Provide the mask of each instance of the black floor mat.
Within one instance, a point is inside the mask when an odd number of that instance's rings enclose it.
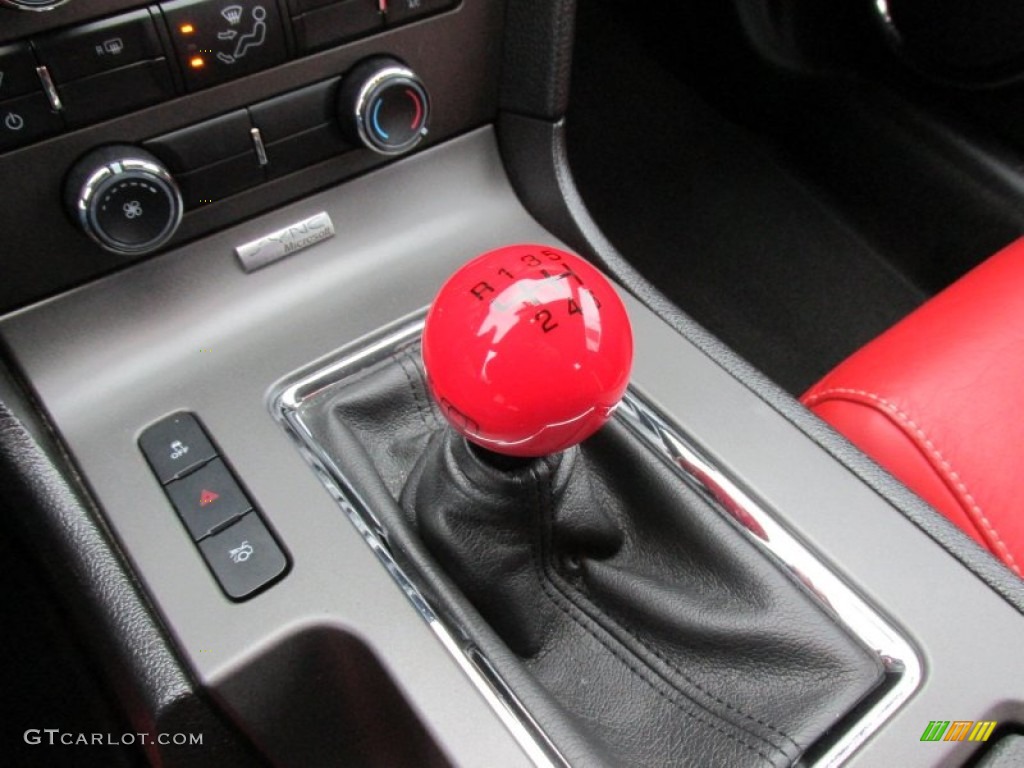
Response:
[[[799,394],[842,359],[918,305],[926,296],[868,245],[840,216],[755,136],[717,114],[694,92],[657,65],[615,19],[583,2],[580,9],[568,126],[569,159],[583,198],[598,224],[622,254],[679,306],[790,393]]]

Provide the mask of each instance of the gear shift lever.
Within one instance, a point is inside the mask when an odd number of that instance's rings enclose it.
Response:
[[[493,663],[525,684],[519,691],[544,691],[531,701],[584,735],[590,754],[575,761],[587,765],[790,766],[882,679],[879,657],[847,634],[795,578],[769,558],[624,424],[608,420],[626,389],[632,358],[632,337],[625,309],[606,278],[581,258],[548,246],[516,245],[489,252],[462,267],[441,289],[427,317],[420,350],[406,345],[354,378],[324,405],[325,438],[338,462],[355,466],[362,454],[372,459],[377,478],[363,486],[362,495],[374,498],[399,556],[419,564],[431,591],[457,609],[474,641],[491,649]]]
[[[614,288],[600,272],[578,256],[549,246],[515,245],[486,252],[461,268],[441,288],[426,319],[422,350],[429,388],[441,410],[454,429],[476,445],[494,453],[518,457],[537,457],[563,450],[589,437],[610,417],[626,389],[632,361],[632,335],[626,311]]]

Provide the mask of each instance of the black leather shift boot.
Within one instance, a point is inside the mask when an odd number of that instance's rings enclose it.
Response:
[[[406,520],[440,565],[521,662],[610,760],[621,765],[788,766],[879,683],[884,673],[877,656],[846,633],[802,585],[696,493],[622,425],[613,422],[576,449],[504,472],[479,461],[465,443],[444,428],[426,393],[416,350],[408,350],[358,376],[323,406],[324,444],[336,451],[339,467],[357,458],[351,438],[371,457],[391,495],[400,501]]]

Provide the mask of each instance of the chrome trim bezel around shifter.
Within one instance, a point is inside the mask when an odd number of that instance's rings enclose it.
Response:
[[[885,669],[885,680],[868,701],[844,719],[826,744],[812,746],[808,763],[818,768],[831,768],[842,764],[910,698],[922,680],[922,662],[909,641],[884,617],[806,545],[784,527],[778,516],[744,490],[741,483],[708,458],[703,450],[631,387],[615,415],[710,503],[789,570],[849,632],[878,654]],[[303,419],[303,408],[347,378],[394,354],[398,349],[416,342],[423,329],[425,310],[344,349],[335,359],[320,363],[292,377],[272,398],[272,412],[299,444],[303,454],[368,545],[419,613],[534,763],[539,766],[567,766],[568,763],[481,651],[469,641],[463,628],[450,626],[430,605],[417,583],[418,574],[407,573],[392,556],[384,529],[347,480],[344,470],[320,445]]]

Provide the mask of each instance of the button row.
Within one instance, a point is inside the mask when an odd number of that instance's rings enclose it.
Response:
[[[243,4],[227,0],[173,0],[20,42],[0,46],[0,152],[172,98],[182,90],[191,92],[280,64],[290,57],[286,28],[290,24],[294,33],[295,55],[304,55],[454,7],[460,0],[269,0]],[[284,154],[300,153],[308,142],[300,141]],[[169,34],[169,46],[165,46],[161,27]]]
[[[195,417],[188,413],[176,413],[145,429],[139,440],[140,448],[224,592],[235,601],[251,596],[283,575],[288,566],[287,558]]]
[[[174,75],[158,34],[154,8],[134,11],[33,39],[0,47],[0,151],[52,136],[64,130],[89,124],[175,96]]]
[[[335,106],[340,78],[335,77],[236,111],[149,140],[143,145],[166,164],[178,183],[187,209],[196,208],[324,160],[355,148],[343,136],[335,114]]]

